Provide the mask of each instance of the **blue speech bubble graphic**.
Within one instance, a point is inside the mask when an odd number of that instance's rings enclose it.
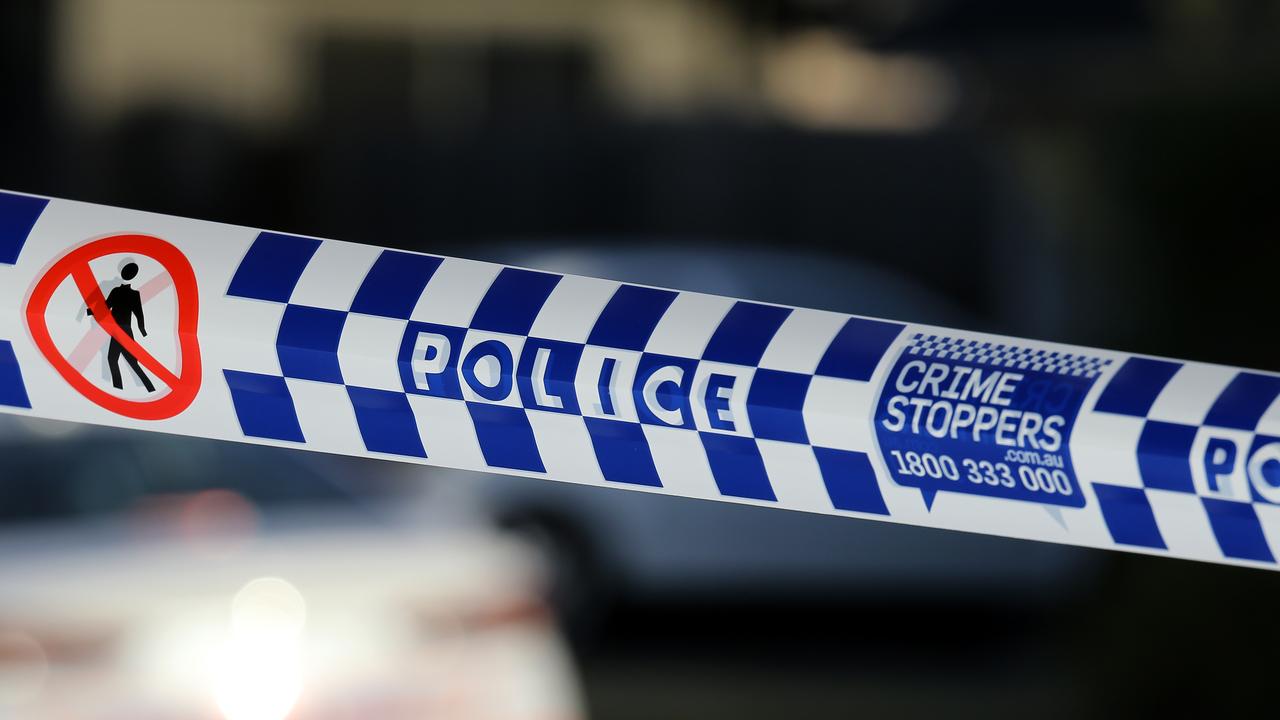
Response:
[[[931,508],[937,492],[961,492],[1066,507],[1082,508],[1085,504],[1069,453],[1069,438],[1083,401],[1108,359],[976,340],[917,334],[901,352],[884,383],[874,413],[875,432],[888,471],[897,484],[920,489],[927,507]]]

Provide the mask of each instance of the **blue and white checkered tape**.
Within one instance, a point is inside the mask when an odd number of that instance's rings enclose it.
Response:
[[[1280,375],[937,328],[283,234],[26,195],[0,192],[0,410],[23,414],[841,515],[1274,569],[1280,546]],[[69,366],[106,394],[144,403],[152,396],[134,383],[115,390],[104,368],[113,339],[83,316],[88,298],[55,272],[73,249],[116,235],[157,237],[178,248],[194,270],[199,301],[198,354],[204,377],[189,404],[162,418],[121,411],[68,381]],[[142,250],[107,253],[87,263],[94,279],[107,288],[126,259],[139,265],[138,287],[153,333],[136,341],[160,364],[177,370],[189,361],[154,320],[174,317],[181,293],[168,293],[171,270]]]

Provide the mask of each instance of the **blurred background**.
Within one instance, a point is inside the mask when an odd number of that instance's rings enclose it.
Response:
[[[1279,303],[1280,2],[886,0],[9,0],[0,5],[0,187],[259,227],[821,308],[1275,370],[1280,369]],[[546,483],[3,418],[0,424],[0,716],[27,718],[694,718],[1001,717],[1251,711],[1267,700],[1279,638],[1280,577],[1269,573]]]

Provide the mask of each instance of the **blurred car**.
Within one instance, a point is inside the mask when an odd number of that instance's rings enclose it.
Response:
[[[849,597],[872,601],[961,602],[1032,609],[1062,602],[1086,590],[1101,561],[1096,555],[1077,548],[645,493],[453,471],[448,481],[431,484],[428,497],[438,504],[443,493],[454,496],[497,525],[530,538],[545,550],[553,569],[555,602],[570,622],[587,625],[616,598],[645,602],[776,600],[824,601]],[[943,296],[925,290],[893,274],[828,257],[739,248],[652,246],[587,252],[498,249],[490,258],[537,268],[845,312],[961,327],[979,325]]]
[[[104,544],[92,534],[73,536],[79,550],[40,551],[41,547],[69,540],[30,534],[0,538],[4,583],[0,587],[0,707],[27,719],[224,718],[228,720],[301,720],[422,718],[563,720],[582,716],[576,681],[566,648],[537,592],[539,583],[525,550],[488,535],[431,534],[342,529],[326,526],[253,538],[227,554],[158,537]]]
[[[400,496],[395,465],[254,446],[40,423],[19,423],[0,436],[0,489],[7,521],[0,529],[0,717],[91,720],[222,718],[228,720],[327,720],[441,717],[484,720],[571,720],[583,714],[577,676],[560,629],[544,601],[544,567],[527,547],[449,513],[416,513],[408,526],[391,510]]]

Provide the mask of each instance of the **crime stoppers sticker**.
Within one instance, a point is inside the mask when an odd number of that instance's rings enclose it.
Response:
[[[931,507],[937,492],[960,492],[1067,507],[1085,506],[1068,449],[1070,434],[1085,396],[1109,360],[1087,356],[986,341],[917,333],[902,351],[888,376],[875,408],[874,427],[887,469],[896,483],[921,490],[927,505]]]

